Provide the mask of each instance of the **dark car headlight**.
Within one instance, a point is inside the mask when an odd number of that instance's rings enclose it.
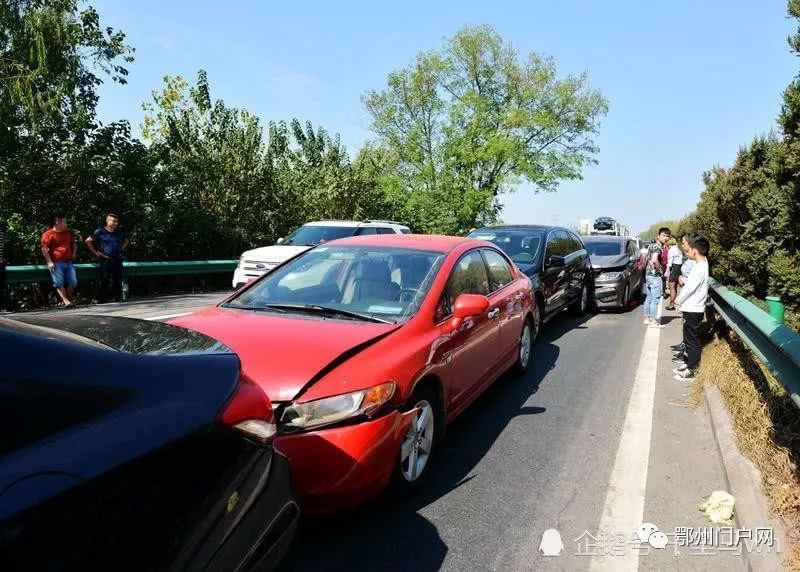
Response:
[[[596,281],[603,282],[609,282],[617,280],[624,276],[624,271],[614,271],[612,272],[602,272],[596,277]]]
[[[344,420],[362,415],[369,415],[375,412],[393,397],[395,390],[395,382],[389,382],[361,390],[301,403],[291,403],[284,410],[281,417],[281,423],[286,430],[306,430],[336,423]]]

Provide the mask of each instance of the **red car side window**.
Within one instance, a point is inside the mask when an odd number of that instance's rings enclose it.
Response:
[[[489,295],[489,280],[483,258],[478,250],[473,250],[462,256],[453,269],[439,304],[435,319],[437,323],[451,315],[454,301],[460,294],[465,293]]]

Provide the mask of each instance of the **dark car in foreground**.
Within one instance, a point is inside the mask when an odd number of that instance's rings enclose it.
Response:
[[[502,249],[521,270],[531,279],[542,322],[568,306],[577,314],[582,314],[589,310],[591,304],[592,278],[589,256],[580,238],[570,230],[561,227],[530,225],[509,225],[488,227],[472,231],[468,236],[490,242]]]
[[[3,570],[245,570],[274,568],[292,538],[299,510],[290,496],[288,462],[270,445],[276,426],[270,401],[260,388],[241,374],[239,358],[224,345],[204,335],[166,324],[114,317],[64,315],[32,316],[0,320],[0,487],[0,552]]]
[[[644,261],[634,241],[628,237],[610,236],[583,236],[582,240],[589,253],[594,274],[595,294],[595,303],[598,308],[612,308],[625,309],[634,298],[639,297],[643,284]]]

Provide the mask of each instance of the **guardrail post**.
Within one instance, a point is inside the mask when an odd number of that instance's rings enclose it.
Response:
[[[767,296],[766,299],[766,303],[768,307],[770,316],[776,319],[779,323],[783,324],[785,319],[785,306],[782,302],[779,297],[773,296]]]

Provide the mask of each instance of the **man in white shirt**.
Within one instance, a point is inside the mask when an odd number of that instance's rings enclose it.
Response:
[[[683,338],[685,350],[685,362],[673,371],[675,380],[693,380],[700,362],[701,350],[699,335],[699,326],[702,321],[706,308],[706,301],[708,296],[709,272],[707,257],[710,247],[708,240],[700,235],[692,235],[687,238],[689,246],[688,255],[694,264],[676,301],[683,315],[684,320],[683,329]]]

